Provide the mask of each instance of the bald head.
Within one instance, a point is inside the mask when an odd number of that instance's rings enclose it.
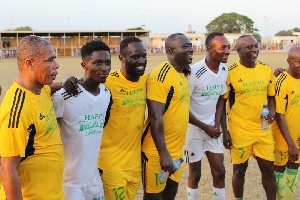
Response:
[[[255,41],[255,38],[253,36],[249,35],[243,35],[239,37],[236,42],[236,48],[239,49],[244,45],[246,41],[249,37],[254,39]]]
[[[17,47],[17,58],[19,69],[25,61],[27,59],[33,59],[37,57],[40,57],[44,52],[44,47],[48,45],[51,45],[50,42],[43,38],[36,36],[26,36],[20,41]]]
[[[300,56],[300,46],[293,46],[295,47],[291,47],[288,52],[288,59],[290,59],[294,58],[298,56]]]
[[[177,36],[181,36],[183,35],[184,37],[184,34],[180,33],[176,33],[171,35],[166,39],[165,44],[166,53],[169,53],[170,51],[170,49],[172,49],[176,48],[177,42],[176,40]]]

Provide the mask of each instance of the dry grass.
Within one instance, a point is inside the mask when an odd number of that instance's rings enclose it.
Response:
[[[266,199],[261,183],[260,173],[256,161],[250,157],[248,170],[246,175],[246,179],[244,195],[244,199],[253,200]],[[16,59],[8,59],[4,60],[0,60],[0,84],[3,89],[3,93],[0,98],[0,102],[2,102],[3,96],[17,76],[17,68]],[[82,77],[83,71],[80,64],[82,60],[79,58],[57,58],[57,62],[60,64],[59,73],[56,80],[61,80],[64,76],[71,75],[78,77]],[[199,186],[199,199],[207,200],[212,198],[212,179],[210,173],[210,168],[206,158],[204,158],[202,164],[202,177]],[[287,53],[270,53],[266,52],[259,55],[259,60],[269,65],[274,69],[278,67],[287,67],[286,59],[287,57]],[[229,151],[225,150],[226,184],[226,199],[234,199],[231,185],[232,167]],[[188,174],[188,166],[186,166],[180,184],[176,200],[186,199],[186,186]],[[157,65],[166,60],[166,55],[155,56],[148,56],[148,61],[146,73],[149,74]],[[112,70],[119,69],[120,63],[117,57],[112,57]],[[227,65],[229,65],[238,59],[238,54],[232,53],[229,58]],[[204,58],[205,55],[194,55],[194,64]],[[143,192],[141,187],[136,197],[136,200],[142,200]],[[300,185],[297,188],[297,195],[296,199],[300,200]]]

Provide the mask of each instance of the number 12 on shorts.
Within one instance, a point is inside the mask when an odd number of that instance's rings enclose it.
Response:
[[[115,194],[116,199],[114,200],[124,200],[125,199],[125,195],[124,197],[123,195],[125,191],[124,187],[123,186],[118,188],[113,189],[113,190]]]

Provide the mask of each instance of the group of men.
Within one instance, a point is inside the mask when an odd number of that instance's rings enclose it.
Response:
[[[225,64],[230,53],[230,45],[226,37],[221,33],[213,32],[206,37],[206,57],[191,67],[194,52],[191,41],[184,34],[172,34],[165,40],[167,61],[155,68],[148,77],[144,74],[147,62],[147,53],[145,45],[139,38],[130,37],[121,41],[119,59],[122,65],[119,70],[111,72],[111,59],[109,46],[100,41],[91,41],[82,47],[81,53],[84,76],[78,80],[73,77],[68,78],[64,83],[53,83],[58,69],[54,49],[47,40],[34,36],[29,36],[22,39],[17,48],[17,57],[19,73],[18,78],[6,94],[0,112],[1,176],[7,199],[70,199],[75,200],[90,199],[95,200],[134,199],[141,181],[144,183],[144,200],[175,199],[183,169],[183,164],[176,172],[172,162],[182,157],[189,166],[189,175],[187,189],[187,199],[198,199],[198,185],[201,175],[201,160],[205,153],[210,165],[213,178],[213,199],[225,199],[225,172],[223,150],[223,145],[231,151],[233,167],[233,190],[236,199],[242,199],[246,171],[250,155],[255,156],[262,173],[262,183],[268,199],[279,198],[284,198],[285,190],[284,172],[287,180],[287,196],[294,196],[299,164],[299,123],[295,123],[300,111],[299,95],[300,61],[300,47],[292,47],[288,54],[289,68],[277,79],[276,87],[271,68],[256,60],[259,52],[257,41],[251,36],[246,35],[239,38],[236,45],[240,60],[234,63],[227,68]],[[266,121],[272,125],[270,130],[261,130],[260,113],[265,103],[270,111]],[[169,172],[170,177],[165,181],[161,181],[157,175],[163,170]],[[227,98],[229,123],[227,132],[225,103]],[[146,104],[148,108],[148,119],[144,122]],[[273,123],[275,111],[277,124]],[[275,140],[275,157],[274,146],[273,133]],[[223,140],[219,137],[223,132]]]

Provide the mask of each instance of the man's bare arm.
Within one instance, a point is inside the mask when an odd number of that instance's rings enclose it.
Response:
[[[164,136],[164,130],[162,116],[165,108],[165,104],[152,100],[147,99],[148,113],[148,114],[150,121],[151,134],[154,142],[159,154],[160,158],[160,163],[162,170],[167,171],[171,174],[172,174],[176,171],[175,170],[173,166],[173,162],[171,157],[167,149]]]
[[[12,157],[2,157],[1,160],[1,176],[3,183],[4,188],[6,195],[7,200],[23,200],[22,196],[21,185],[20,180],[18,174],[18,167],[21,160],[21,156],[16,156]]]
[[[289,160],[291,160],[293,162],[298,160],[298,153],[299,153],[297,148],[292,139],[289,131],[288,128],[286,121],[283,114],[277,113],[276,114],[276,121],[277,123],[281,133],[287,143],[288,147]]]

